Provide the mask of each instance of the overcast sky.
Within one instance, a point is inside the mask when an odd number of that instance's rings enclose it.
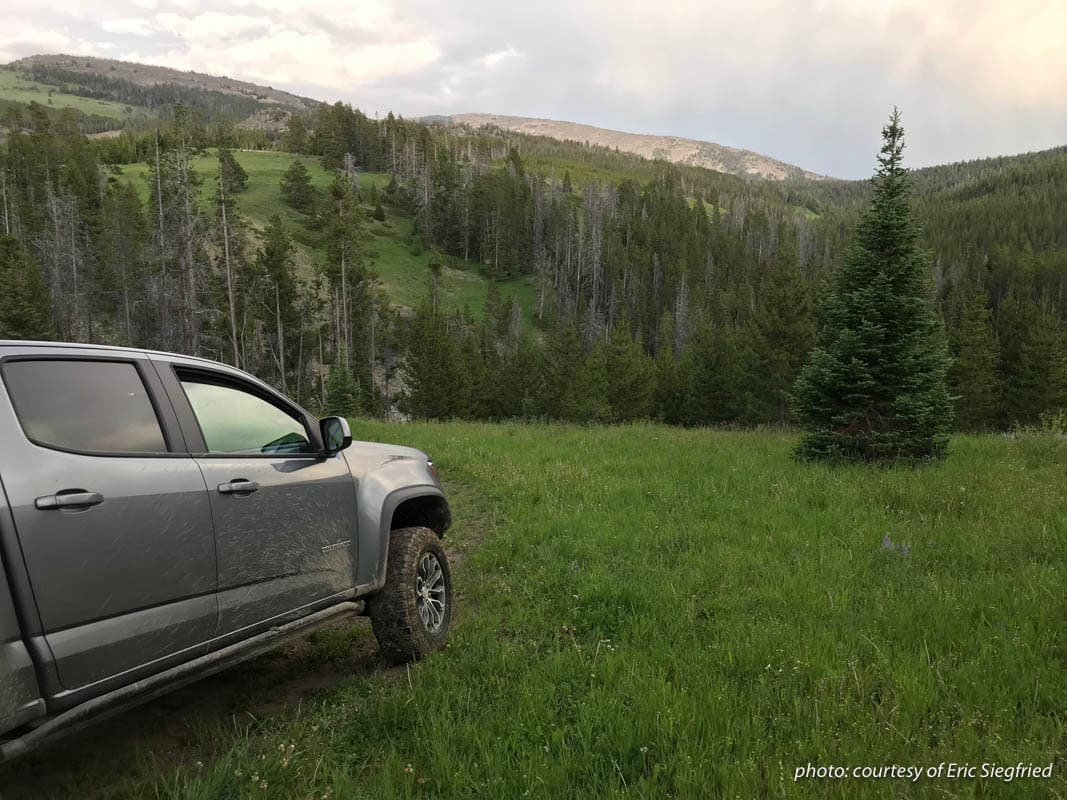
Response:
[[[681,135],[755,150],[815,171],[841,177],[862,177],[871,173],[881,124],[895,103],[903,110],[911,166],[1046,148],[1067,142],[1067,0],[746,0],[687,2],[668,0],[330,0],[66,0],[5,0],[4,26],[0,30],[0,62],[36,53],[92,54],[243,78],[325,100],[345,100],[371,114],[390,110],[407,115],[483,112],[554,118],[635,132]]]

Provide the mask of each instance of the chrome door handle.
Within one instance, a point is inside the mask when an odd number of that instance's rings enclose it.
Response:
[[[97,505],[103,502],[103,495],[95,492],[74,491],[76,492],[62,493],[36,498],[34,504],[37,509],[46,510],[67,508],[69,509],[86,508]]]
[[[217,488],[220,494],[232,494],[243,495],[250,494],[256,491],[260,488],[257,482],[240,479],[235,479],[230,482],[219,484]]]

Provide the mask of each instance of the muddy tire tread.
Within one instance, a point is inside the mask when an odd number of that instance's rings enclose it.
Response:
[[[383,657],[392,663],[405,663],[421,659],[444,646],[451,620],[452,604],[451,576],[447,558],[436,533],[427,527],[411,527],[391,531],[389,543],[385,585],[368,599],[368,613]],[[432,551],[437,557],[445,574],[445,584],[447,588],[444,624],[440,633],[432,635],[423,624],[416,604],[413,584],[419,559],[426,550]]]

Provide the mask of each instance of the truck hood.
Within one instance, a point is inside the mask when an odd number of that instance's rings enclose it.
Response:
[[[351,447],[344,452],[348,454],[363,456],[368,460],[384,463],[399,459],[409,459],[425,461],[429,458],[426,453],[414,448],[390,444],[357,441],[353,441]]]

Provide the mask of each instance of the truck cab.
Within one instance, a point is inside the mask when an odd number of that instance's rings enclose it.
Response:
[[[284,633],[294,633],[336,612],[368,612],[386,655],[398,661],[421,657],[443,645],[451,615],[451,578],[440,540],[451,523],[450,511],[432,461],[417,449],[352,441],[346,420],[334,417],[318,420],[268,385],[233,367],[189,356],[112,347],[50,343],[0,342],[0,681],[0,733],[10,732],[0,756],[16,754],[49,732],[147,694],[130,688],[158,691],[255,653]]]

